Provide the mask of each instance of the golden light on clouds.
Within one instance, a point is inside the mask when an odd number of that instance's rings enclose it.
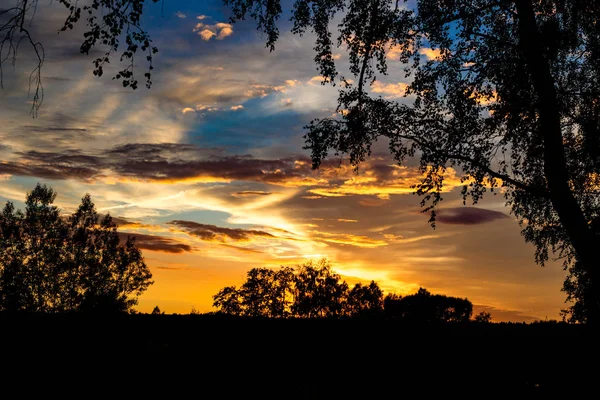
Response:
[[[392,165],[393,170],[389,177],[382,179],[376,176],[373,170],[366,170],[362,176],[352,176],[341,184],[310,189],[309,192],[317,195],[329,197],[337,197],[353,195],[370,195],[379,197],[381,199],[389,199],[389,195],[397,195],[414,193],[414,185],[419,184],[425,175],[414,169]],[[463,185],[454,169],[448,168],[445,173],[444,185],[443,192],[449,192],[453,190],[457,187]]]
[[[313,239],[321,240],[326,242],[344,245],[367,248],[373,248],[387,246],[388,242],[381,240],[371,238],[367,236],[342,233],[335,233],[313,230],[308,232],[312,235]]]
[[[192,31],[196,33],[204,40],[208,41],[214,38],[217,40],[222,40],[232,35],[233,33],[233,26],[228,23],[218,22],[214,24],[207,24],[203,22],[198,22]],[[198,20],[203,21],[210,18],[210,17],[203,15],[197,17]]]
[[[395,98],[404,97],[408,84],[402,82],[396,83],[384,83],[380,81],[376,81],[371,85],[371,89],[374,93],[383,94],[385,98],[392,99],[390,98]]]
[[[419,50],[419,51],[421,55],[425,56],[427,60],[436,60],[440,59],[441,55],[441,53],[440,49],[423,48]]]

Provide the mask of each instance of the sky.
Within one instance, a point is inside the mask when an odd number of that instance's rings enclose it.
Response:
[[[44,100],[36,117],[30,115],[31,100],[27,89],[33,58],[30,50],[22,49],[14,69],[5,68],[0,98],[0,200],[22,208],[25,196],[39,181],[58,191],[56,203],[66,215],[75,210],[84,194],[89,193],[99,212],[112,214],[122,233],[135,236],[153,275],[154,284],[139,298],[138,311],[149,312],[156,306],[167,313],[212,312],[212,296],[223,286],[240,285],[251,268],[292,266],[327,256],[336,272],[350,284],[375,280],[386,293],[413,294],[422,286],[433,293],[469,298],[476,312],[489,311],[494,321],[525,321],[559,319],[565,296],[561,289],[565,274],[558,262],[551,262],[542,268],[534,263],[534,246],[523,241],[518,224],[504,204],[503,195],[487,196],[476,205],[461,202],[459,173],[450,169],[435,230],[428,224],[428,215],[420,213],[420,200],[410,187],[421,178],[414,159],[399,167],[390,157],[385,142],[376,143],[372,156],[355,171],[344,156],[329,157],[318,170],[312,170],[309,151],[304,149],[303,127],[313,119],[336,115],[337,87],[322,85],[313,60],[313,42],[310,33],[300,37],[291,34],[289,21],[281,19],[281,35],[272,53],[252,21],[228,24],[230,13],[220,0],[193,2],[178,0],[148,6],[142,19],[160,52],[154,57],[153,88],[126,89],[111,78],[110,69],[100,78],[92,76],[92,57],[79,54],[83,28],[57,33],[66,15],[62,5],[44,1],[30,28],[44,45],[46,58],[43,68]],[[407,81],[401,72],[403,66],[388,52],[389,73],[370,88],[373,94],[402,102]],[[350,77],[344,46],[333,52],[340,71]],[[435,51],[423,51],[423,59],[435,57]]]

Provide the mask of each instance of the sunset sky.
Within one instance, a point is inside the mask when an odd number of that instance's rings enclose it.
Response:
[[[459,174],[450,171],[436,229],[432,229],[410,187],[420,179],[415,160],[400,168],[388,155],[386,143],[378,143],[372,157],[355,173],[343,157],[332,157],[313,172],[308,151],[303,149],[303,128],[312,118],[332,116],[336,111],[337,87],[321,85],[313,59],[313,36],[298,37],[289,33],[290,22],[281,19],[282,32],[275,51],[270,53],[252,21],[228,25],[229,12],[220,0],[160,2],[147,8],[144,22],[160,51],[155,57],[152,89],[125,90],[108,72],[101,79],[92,76],[92,57],[79,54],[82,29],[56,34],[65,17],[63,5],[41,3],[32,28],[45,47],[46,61],[43,67],[44,101],[36,118],[31,117],[26,87],[33,63],[30,52],[23,49],[14,70],[4,69],[4,89],[0,90],[0,200],[22,208],[25,196],[39,181],[58,191],[56,203],[66,214],[75,210],[84,194],[89,192],[100,213],[110,213],[119,224],[119,231],[135,235],[156,282],[141,296],[137,310],[148,313],[157,305],[166,313],[211,312],[212,297],[221,287],[243,283],[246,271],[254,267],[292,265],[323,257],[329,258],[335,270],[349,283],[377,281],[384,291],[410,295],[422,286],[435,293],[469,298],[477,311],[490,311],[494,321],[530,321],[536,319],[558,319],[566,295],[560,291],[565,274],[558,262],[551,262],[543,268],[534,263],[534,247],[523,242],[518,224],[505,208],[503,196],[489,196],[475,206],[461,204]],[[390,73],[370,89],[385,98],[411,101],[402,97],[406,82],[391,50]],[[350,79],[344,47],[334,53],[341,73]],[[435,57],[435,51],[423,51],[422,58]]]

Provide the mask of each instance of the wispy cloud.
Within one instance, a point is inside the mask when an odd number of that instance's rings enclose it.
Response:
[[[176,241],[177,240],[160,236],[126,232],[119,232],[119,237],[122,242],[126,241],[128,237],[134,237],[137,245],[140,249],[154,251],[169,253],[176,253],[191,252],[192,248],[190,245]]]
[[[215,225],[203,224],[191,221],[173,220],[169,224],[181,229],[185,232],[206,241],[212,241],[225,242],[229,240],[236,241],[248,241],[253,237],[260,237],[273,238],[273,235],[263,231],[247,229],[219,227]]]

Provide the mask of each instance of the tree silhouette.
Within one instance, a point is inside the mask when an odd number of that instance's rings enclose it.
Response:
[[[332,271],[328,261],[323,259],[316,262],[310,261],[296,268],[284,266],[277,270],[265,268],[255,268],[248,271],[246,280],[238,290],[235,286],[225,287],[213,296],[213,306],[223,313],[233,315],[243,316],[280,318],[293,317],[306,318],[341,317],[345,316],[356,317],[376,315],[382,311],[382,292],[376,283],[372,281],[367,287],[357,283],[350,291],[346,282],[342,281],[340,276]]]
[[[475,315],[475,316],[473,320],[476,322],[483,323],[488,323],[492,322],[492,317],[490,313],[485,311],[483,311]]]
[[[295,285],[295,300],[292,307],[294,315],[301,317],[337,317],[343,314],[348,288],[346,282],[342,281],[340,276],[332,271],[328,262],[324,258],[316,263],[311,261],[301,266],[296,276]]]
[[[158,307],[160,306],[155,306],[151,313],[153,315],[161,315],[166,314]]]
[[[124,244],[120,244],[116,225],[110,215],[100,218],[89,195],[85,196],[76,212],[66,220],[61,217],[58,207],[52,205],[57,193],[47,186],[38,184],[34,190],[27,195],[25,212],[15,211],[12,203],[7,203],[0,217],[0,310],[9,311],[54,312],[79,311],[88,312],[106,312],[129,311],[137,302],[137,298],[151,283],[151,274],[144,261],[140,251],[131,237]]]
[[[434,295],[425,289],[421,287],[415,294],[402,297],[392,294],[388,295],[384,301],[385,307],[385,313],[388,317],[400,319],[412,323],[449,322],[467,322],[471,318],[472,312],[472,304],[469,300],[443,295]]]
[[[356,284],[348,293],[346,304],[346,314],[350,316],[357,316],[361,317],[366,316],[379,315],[383,310],[383,292],[375,282],[371,281],[369,285]]]

